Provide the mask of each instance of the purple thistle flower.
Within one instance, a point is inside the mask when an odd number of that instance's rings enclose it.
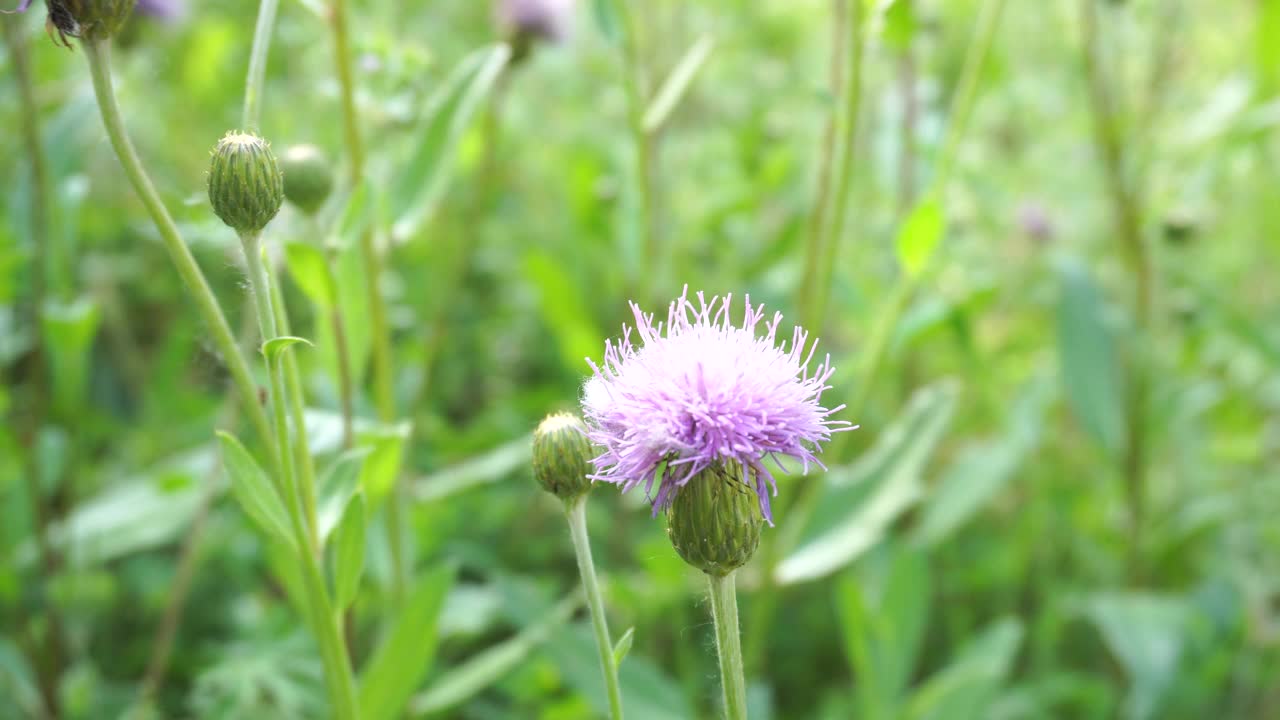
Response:
[[[182,0],[137,0],[136,9],[139,13],[150,16],[165,22],[174,22],[183,18],[186,14],[186,3]]]
[[[553,42],[563,41],[569,35],[573,12],[573,0],[498,0],[495,11],[498,22],[506,31],[518,37],[547,40]]]
[[[32,0],[21,0],[16,8],[10,10],[0,9],[0,13],[8,14],[21,13],[28,9],[31,4]]]
[[[732,294],[706,301],[699,291],[696,305],[688,299],[688,289],[670,305],[665,326],[631,302],[639,344],[632,344],[631,328],[624,326],[622,339],[607,341],[603,365],[589,361],[595,373],[584,385],[582,403],[590,439],[605,450],[592,460],[596,473],[591,478],[619,484],[624,492],[643,483],[656,511],[670,504],[679,489],[700,472],[717,463],[749,469],[763,517],[772,525],[770,490],[776,495],[776,482],[763,463],[767,456],[781,469],[778,454],[825,468],[815,455],[835,431],[854,429],[848,422],[830,419],[844,404],[827,410],[819,401],[834,370],[828,356],[814,369],[809,368],[818,343],[808,344],[808,333],[796,326],[789,346],[775,344],[781,313],[765,322],[763,337],[756,333],[765,316],[763,305],[753,307],[748,296],[741,326],[730,320]],[[660,484],[656,496],[651,493],[655,480]]]

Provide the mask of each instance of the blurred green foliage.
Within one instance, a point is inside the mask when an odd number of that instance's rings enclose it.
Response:
[[[830,446],[827,472],[781,479],[778,520],[739,582],[753,718],[1267,718],[1280,714],[1280,534],[1280,283],[1280,170],[1280,2],[1100,1],[1098,42],[1123,150],[1122,180],[1138,190],[1141,230],[1155,273],[1155,311],[1146,326],[1130,310],[1134,279],[1121,246],[1084,65],[1080,0],[1007,4],[945,187],[931,189],[980,1],[866,2],[864,89],[847,228],[840,239],[822,345],[836,365],[831,405],[865,394],[856,430]],[[832,4],[815,0],[633,2],[645,72],[655,103],[654,232],[668,250],[668,270],[646,277],[619,30],[609,2],[582,0],[571,39],[505,68],[487,3],[366,1],[351,9],[359,108],[369,157],[368,183],[340,188],[316,220],[287,208],[266,233],[290,309],[309,400],[309,438],[338,500],[329,520],[340,540],[329,559],[360,667],[412,666],[362,683],[361,696],[377,716],[576,719],[603,716],[606,701],[560,507],[531,481],[528,435],[545,413],[575,407],[581,382],[636,298],[652,311],[681,289],[744,293],[794,319],[824,124],[836,101],[827,78]],[[103,135],[82,55],[45,41],[40,9],[10,18],[0,73],[0,161],[7,170],[0,254],[0,718],[38,717],[53,697],[65,718],[113,718],[136,706],[175,592],[189,584],[162,679],[142,717],[309,718],[326,714],[320,661],[297,613],[297,571],[255,522],[284,522],[247,465],[236,466],[213,430],[239,430],[226,375]],[[233,234],[214,219],[203,194],[209,148],[238,121],[256,2],[194,0],[177,23],[135,17],[115,55],[119,95],[138,149],[233,322],[253,328]],[[590,497],[589,524],[614,629],[635,628],[620,674],[629,718],[713,718],[718,695],[704,585],[677,557],[643,499],[599,486]],[[347,161],[324,1],[283,2],[268,69],[262,131],[278,147],[313,142],[341,167]],[[368,374],[368,307],[355,236],[383,222],[400,425],[377,424],[369,391],[357,392],[359,457],[343,456],[330,308],[346,312],[357,378]],[[397,611],[383,507],[399,474],[417,563],[406,603]],[[1133,357],[1145,366],[1150,390],[1137,415],[1148,446],[1140,532],[1135,530],[1126,473]],[[16,51],[30,62],[41,146],[27,142]],[[891,317],[881,365],[865,374],[873,327]],[[333,287],[321,277],[327,252],[337,258]],[[43,158],[44,186],[32,179],[32,157]],[[259,508],[251,520],[230,495]]]

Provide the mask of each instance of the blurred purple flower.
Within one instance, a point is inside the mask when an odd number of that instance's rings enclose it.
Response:
[[[555,42],[566,40],[571,30],[574,0],[498,0],[494,10],[499,24],[507,33],[527,39],[539,39]]]
[[[186,13],[186,5],[185,0],[137,0],[136,9],[139,13],[147,15],[163,21],[170,22],[182,19]]]
[[[1052,239],[1054,233],[1053,224],[1049,214],[1043,205],[1034,201],[1026,201],[1019,206],[1017,213],[1017,223],[1023,234],[1032,239],[1041,242],[1046,242]]]
[[[0,13],[9,14],[24,12],[31,4],[32,0],[21,0],[16,8],[10,10],[0,9]]]
[[[817,346],[800,327],[795,328],[789,346],[775,344],[781,313],[764,323],[763,337],[756,332],[764,317],[763,305],[752,308],[748,296],[741,326],[730,323],[731,295],[708,301],[698,292],[696,305],[689,301],[687,290],[669,306],[667,323],[654,326],[653,317],[631,302],[640,344],[632,344],[631,328],[625,326],[621,340],[607,342],[602,366],[590,361],[595,374],[584,386],[582,404],[591,440],[605,450],[592,461],[597,472],[591,478],[619,484],[624,492],[643,483],[656,511],[672,502],[676,491],[698,473],[716,463],[749,469],[763,517],[772,524],[770,489],[776,494],[774,478],[764,465],[764,459],[783,455],[822,466],[815,455],[835,431],[852,429],[848,422],[832,420],[829,416],[845,407],[823,408],[819,401],[834,370],[827,357],[810,372],[809,366]],[[653,482],[660,484],[655,498],[652,494]]]

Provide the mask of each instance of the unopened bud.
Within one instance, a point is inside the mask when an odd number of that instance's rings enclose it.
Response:
[[[284,176],[284,194],[287,200],[307,214],[314,214],[323,204],[328,197],[333,187],[333,171],[327,159],[321,150],[313,145],[303,144],[289,147],[281,157],[281,164]]]
[[[588,492],[592,486],[588,476],[592,469],[591,460],[593,454],[592,446],[586,435],[586,428],[577,416],[565,412],[546,416],[535,432],[533,443],[533,467],[535,478],[542,488],[563,500],[571,500]]]
[[[208,180],[209,198],[214,211],[221,220],[241,234],[260,232],[278,213],[284,198],[282,175],[278,163],[267,142],[256,135],[232,131],[222,138],[213,151]]]
[[[759,544],[763,521],[756,492],[740,477],[737,466],[726,466],[716,463],[697,474],[678,490],[667,510],[669,537],[678,554],[688,564],[712,576],[724,576],[747,563],[754,554]]]
[[[91,41],[105,40],[115,35],[123,26],[134,8],[135,0],[48,0],[49,22],[63,34]]]

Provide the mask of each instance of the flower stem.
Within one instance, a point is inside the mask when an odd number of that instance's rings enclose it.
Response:
[[[259,7],[245,88],[243,115],[244,131],[257,132],[260,123],[261,100],[265,83],[265,72],[278,5],[278,0],[262,0]]]
[[[321,548],[317,511],[315,468],[306,431],[304,407],[304,396],[297,359],[293,353],[286,353],[283,359],[290,418],[294,426],[293,449],[295,466],[312,552],[319,556]],[[280,283],[273,281],[270,268],[264,265],[264,272],[270,288],[278,335],[292,335]]]
[[[585,517],[586,496],[565,502],[566,513],[582,582],[591,616],[610,708],[610,717],[616,720],[624,718],[616,663],[601,594],[592,558]]]
[[[844,107],[839,133],[842,137],[831,202],[833,205],[828,216],[821,218],[821,241],[815,251],[821,252],[816,273],[816,280],[805,326],[813,333],[822,333],[840,243],[843,237],[851,190],[861,115],[864,43],[865,36],[862,18],[862,3],[855,0],[849,4],[847,25],[848,41],[848,55],[845,82],[842,92]]]
[[[1126,438],[1121,470],[1124,476],[1129,518],[1129,574],[1132,582],[1141,582],[1143,578],[1143,531],[1146,513],[1148,446],[1145,418],[1149,387],[1149,368],[1143,345],[1148,341],[1152,325],[1154,273],[1151,253],[1143,232],[1143,201],[1136,173],[1130,172],[1125,140],[1119,117],[1119,108],[1101,68],[1099,24],[1094,0],[1081,0],[1084,43],[1084,63],[1094,124],[1095,144],[1103,160],[1105,176],[1112,206],[1115,227],[1132,280],[1135,333],[1128,347],[1128,385],[1125,399],[1126,419]]]
[[[277,479],[277,488],[285,502],[294,532],[294,541],[300,561],[310,619],[320,650],[334,715],[339,720],[353,720],[358,717],[352,673],[344,643],[319,567],[314,537],[308,530],[302,507],[306,504],[296,480],[289,436],[285,364],[282,358],[267,359],[271,385],[271,398],[276,436],[275,446],[281,471]],[[252,293],[264,341],[277,337],[277,325],[268,273],[262,259],[259,233],[246,233],[242,238]]]
[[[150,215],[182,280],[195,300],[197,308],[210,331],[215,346],[221,354],[239,394],[243,407],[260,439],[269,447],[273,437],[270,424],[258,399],[258,389],[215,296],[142,165],[127,133],[115,94],[110,72],[110,41],[86,41],[82,43],[89,66],[96,98],[106,131],[124,172]]]
[[[374,402],[380,420],[385,423],[394,422],[396,414],[394,397],[391,341],[385,303],[380,290],[382,263],[373,232],[367,230],[361,234],[360,243],[369,307]],[[336,68],[339,82],[346,144],[349,157],[352,188],[358,187],[364,178],[364,150],[359,128],[350,55],[346,0],[333,0],[330,13],[331,29],[334,39]],[[396,598],[403,597],[406,580],[406,563],[399,495],[403,492],[398,478],[392,489],[392,501],[387,504],[387,525],[393,570],[393,590]]]
[[[725,715],[728,720],[747,720],[746,700],[746,691],[741,648],[734,571],[722,576],[708,575],[710,595],[722,684]]]
[[[640,268],[641,295],[645,297],[653,296],[665,271],[663,265],[664,251],[659,238],[656,217],[653,178],[654,139],[652,132],[645,127],[643,118],[646,111],[647,95],[645,73],[640,50],[639,31],[636,18],[626,0],[615,0],[615,5],[623,30],[623,56],[626,76],[625,83],[628,100],[628,121],[633,137],[635,156],[636,188],[638,201],[637,230],[642,250],[642,262]]]

